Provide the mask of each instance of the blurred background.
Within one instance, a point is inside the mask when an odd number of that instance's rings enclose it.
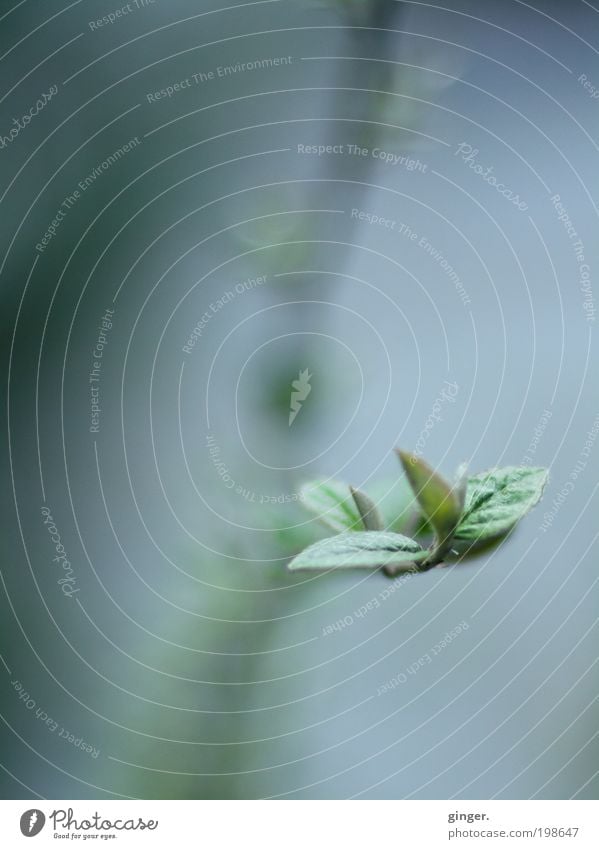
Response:
[[[4,798],[597,798],[597,505],[598,360],[595,323],[599,66],[599,11],[588,2],[401,2],[394,0],[261,0],[245,3],[134,0],[126,5],[88,0],[0,3],[0,297],[3,441],[0,618],[0,781]],[[465,459],[475,471],[498,465],[548,465],[552,475],[543,501],[509,542],[485,558],[393,586],[382,574],[290,575],[285,563],[304,546],[327,533],[297,503],[298,488],[312,477],[340,478],[367,489],[401,476],[391,450],[418,446],[431,463],[449,475]],[[311,386],[291,423],[293,381]]]

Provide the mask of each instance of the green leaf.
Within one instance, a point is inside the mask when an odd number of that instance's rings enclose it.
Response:
[[[346,484],[336,480],[317,480],[304,485],[300,491],[300,499],[304,506],[317,515],[322,522],[336,532],[341,532],[349,530],[360,530],[363,526],[359,511],[351,493],[350,487]]]
[[[480,541],[504,535],[513,528],[516,523],[538,503],[542,495],[548,476],[547,470],[540,468],[516,467],[507,467],[502,469],[495,469],[470,477],[468,483],[464,512],[455,534],[455,539]]]
[[[428,554],[416,541],[402,535],[383,531],[365,531],[361,533],[345,533],[319,541],[302,552],[290,562],[288,569],[293,570],[321,570],[363,568],[377,569],[383,567],[399,568],[403,571],[417,571],[415,563],[425,560]]]
[[[472,540],[462,540],[453,538],[451,544],[451,549],[448,553],[445,559],[450,562],[460,562],[484,555],[488,554],[498,546],[509,536],[509,532],[494,536]]]
[[[417,456],[400,450],[396,450],[410,484],[425,516],[429,521],[435,532],[439,541],[443,542],[451,537],[460,519],[462,509],[460,501],[459,488],[455,489],[423,460]]]
[[[304,485],[300,492],[300,499],[304,507],[317,515],[323,524],[337,532],[348,530],[362,531],[363,527],[359,510],[352,495],[350,486],[340,481],[330,480],[315,480]],[[422,515],[420,508],[408,483],[405,479],[374,482],[369,488],[369,497],[377,509],[385,529],[410,536],[426,534],[430,531],[426,520]]]
[[[364,493],[350,486],[350,491],[359,513],[365,530],[376,531],[380,531],[384,529],[383,521],[373,501]]]

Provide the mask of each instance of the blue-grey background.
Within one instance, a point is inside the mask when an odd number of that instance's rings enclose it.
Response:
[[[118,5],[89,0],[0,4],[0,136],[55,84],[58,92],[0,151],[2,508],[0,614],[0,780],[4,797],[79,798],[597,798],[597,347],[593,313],[597,288],[599,12],[586,2],[360,2],[289,0],[243,3],[154,0],[98,25]],[[473,564],[416,577],[381,601],[390,582],[378,573],[290,577],[284,563],[319,532],[293,498],[310,476],[337,476],[361,486],[400,474],[391,449],[415,447],[446,380],[459,387],[426,437],[425,456],[448,475],[466,458],[474,469],[529,462],[551,468],[546,498],[504,547]],[[115,310],[101,365],[99,431],[90,433],[90,375],[102,315]],[[134,148],[103,169],[69,209],[43,253],[36,248],[67,196],[116,151],[136,137]],[[67,598],[58,583],[62,573],[40,511],[49,509],[69,558],[77,592]],[[520,210],[463,161],[461,143],[525,204]],[[288,423],[291,382],[309,368],[312,390],[291,428]],[[285,56],[286,63],[219,76],[217,68]],[[578,235],[571,238],[550,199],[558,193]],[[374,150],[419,161],[415,171],[371,155]],[[577,240],[590,271],[591,293],[581,291]],[[297,145],[343,146],[343,153],[301,154]],[[206,311],[210,315],[190,354],[182,349]],[[352,209],[397,222],[393,230],[357,217]],[[462,622],[468,625],[436,656],[431,649]],[[171,97],[147,97],[187,79]],[[377,696],[380,687],[398,676],[406,681]],[[236,285],[262,277],[267,280],[238,293]],[[209,433],[218,447],[217,465],[205,442]],[[195,85],[193,74],[215,74]]]

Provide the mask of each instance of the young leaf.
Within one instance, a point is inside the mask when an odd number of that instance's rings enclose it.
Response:
[[[453,538],[451,544],[451,549],[447,554],[445,558],[448,562],[461,562],[490,553],[508,537],[509,532],[490,537],[471,540],[462,540]]]
[[[339,481],[331,480],[317,480],[304,485],[300,491],[300,499],[304,506],[317,515],[322,522],[336,532],[341,532],[349,530],[360,530],[363,526],[361,517],[348,485]]]
[[[426,519],[422,514],[418,503],[406,479],[375,482],[369,486],[370,499],[376,507],[385,529],[410,536],[428,534],[430,530]],[[305,485],[300,492],[300,500],[305,508],[316,514],[323,524],[337,532],[348,530],[363,530],[363,522],[349,486],[343,482],[332,480],[315,480]]]
[[[481,541],[506,534],[527,513],[535,506],[542,496],[548,475],[547,470],[540,468],[516,467],[507,467],[502,469],[494,469],[469,478],[464,512],[455,534],[456,539]]]
[[[383,521],[373,501],[364,493],[351,486],[349,488],[359,513],[365,530],[376,531],[380,531],[384,529]]]
[[[459,521],[462,511],[460,500],[459,491],[454,490],[450,484],[419,457],[404,451],[396,450],[409,482],[425,516],[429,521],[435,532],[439,542],[443,542],[451,537]]]
[[[428,552],[423,550],[417,542],[399,534],[377,531],[365,531],[361,533],[345,533],[319,541],[302,552],[291,561],[288,568],[293,571],[298,570],[321,570],[363,568],[377,569],[381,567],[389,567],[406,571],[417,571],[416,563],[426,559]]]

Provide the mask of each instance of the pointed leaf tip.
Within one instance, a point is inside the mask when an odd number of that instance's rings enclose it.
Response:
[[[384,529],[383,521],[375,504],[369,496],[350,485],[350,491],[359,513],[365,530],[376,531],[380,531]]]
[[[460,519],[462,512],[462,498],[459,488],[453,487],[425,461],[417,455],[396,448],[396,450],[406,475],[424,514],[430,522],[439,540],[444,541],[452,535]]]

